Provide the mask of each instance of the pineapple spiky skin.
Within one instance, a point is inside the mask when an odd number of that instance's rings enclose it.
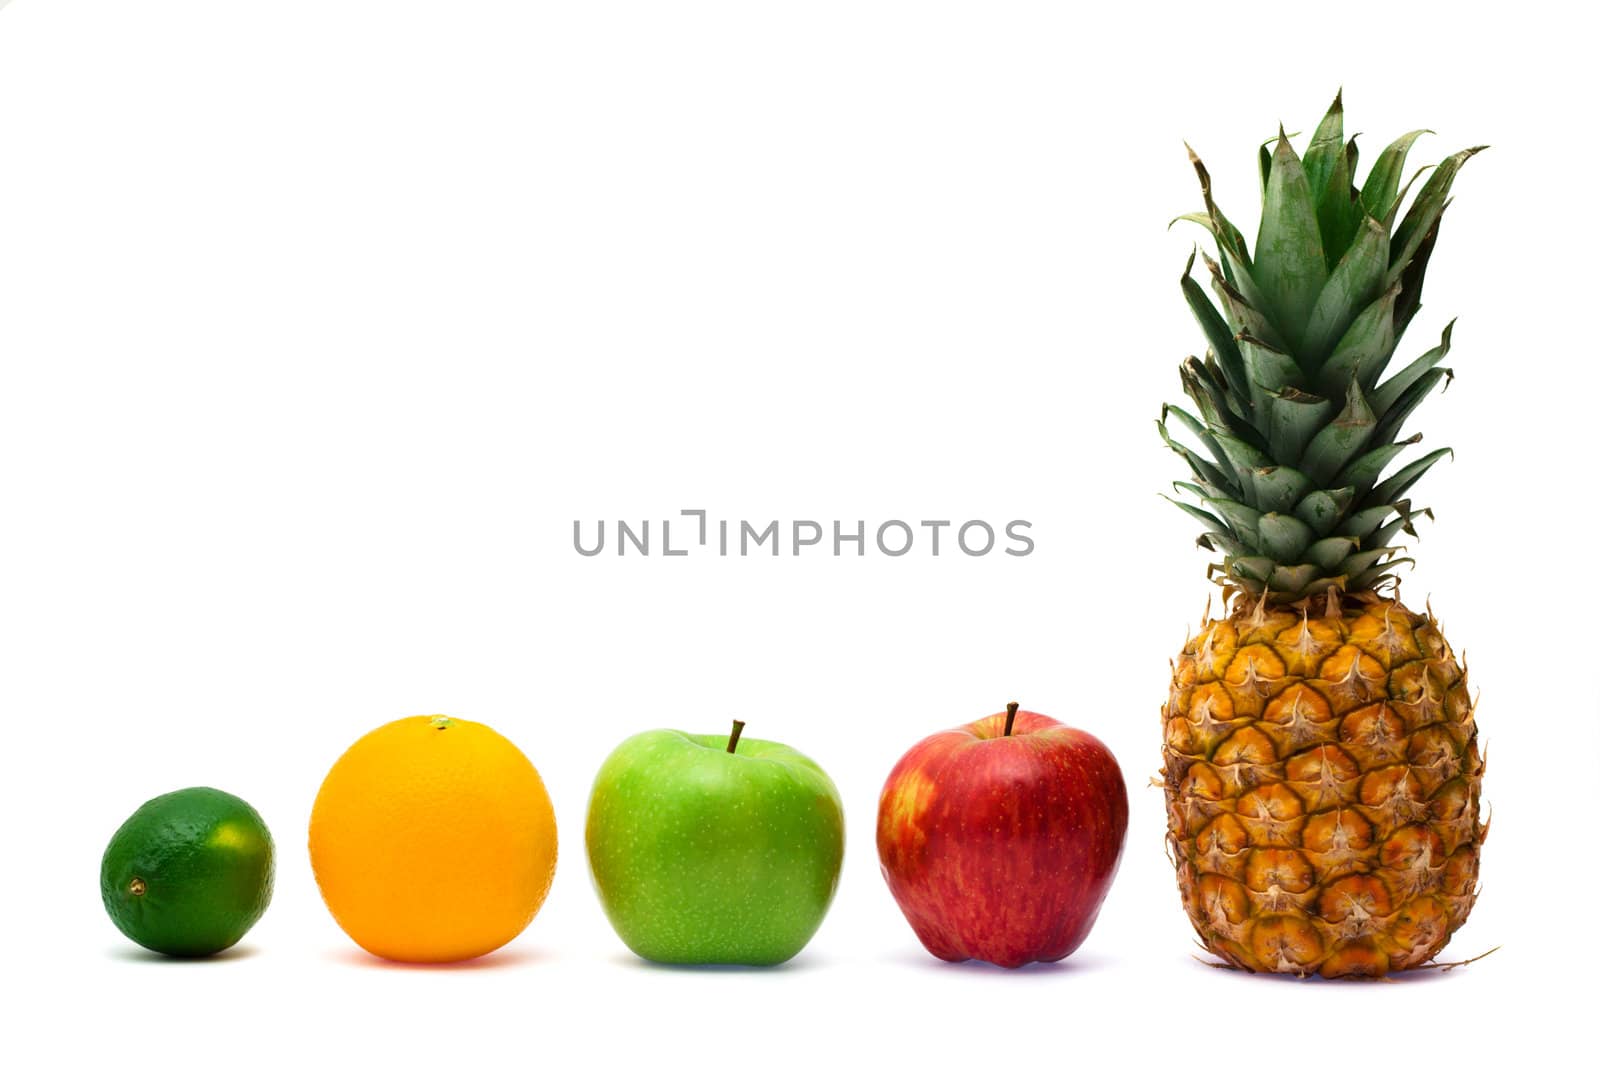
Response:
[[[1482,768],[1466,674],[1431,615],[1419,615],[1397,601],[1368,592],[1345,596],[1332,593],[1289,606],[1242,600],[1226,619],[1208,620],[1174,663],[1170,695],[1163,712],[1168,841],[1186,910],[1205,947],[1237,967],[1252,971],[1335,977],[1376,977],[1429,962],[1467,918],[1476,897],[1479,852],[1487,827],[1479,821]]]

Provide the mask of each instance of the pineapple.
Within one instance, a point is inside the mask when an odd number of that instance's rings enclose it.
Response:
[[[1223,588],[1227,618],[1206,619],[1175,662],[1163,720],[1168,842],[1185,908],[1204,945],[1230,964],[1249,971],[1372,977],[1425,964],[1441,950],[1472,908],[1486,826],[1479,823],[1482,762],[1466,675],[1432,615],[1407,609],[1397,598],[1398,534],[1415,534],[1410,489],[1448,448],[1401,460],[1421,435],[1401,436],[1403,423],[1425,397],[1448,378],[1449,326],[1436,346],[1394,371],[1390,359],[1419,306],[1423,277],[1456,172],[1480,148],[1461,150],[1433,168],[1403,215],[1402,170],[1418,130],[1391,143],[1357,187],[1357,144],[1344,138],[1342,104],[1337,97],[1300,157],[1281,130],[1274,147],[1260,149],[1263,213],[1254,252],[1214,203],[1208,171],[1193,153],[1205,210],[1185,217],[1211,231],[1218,256],[1204,256],[1215,305],[1195,279],[1192,254],[1180,285],[1210,347],[1204,359],[1185,359],[1179,373],[1193,409],[1165,406],[1159,432],[1193,472],[1175,503],[1206,526],[1199,544],[1222,555],[1210,572]]]

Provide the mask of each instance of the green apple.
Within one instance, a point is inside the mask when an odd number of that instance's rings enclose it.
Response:
[[[662,963],[772,965],[787,961],[805,946],[822,922],[836,889],[843,855],[843,810],[837,788],[819,765],[792,748],[774,742],[739,738],[743,724],[736,721],[731,735],[696,735],[674,730],[650,730],[627,739],[613,751],[597,773],[588,808],[586,842],[592,875],[606,914],[624,943],[639,956]]]

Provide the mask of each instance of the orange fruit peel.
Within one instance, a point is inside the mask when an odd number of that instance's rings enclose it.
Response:
[[[486,725],[446,716],[415,716],[394,721],[363,736],[340,757],[324,780],[313,807],[309,833],[311,862],[323,899],[336,922],[363,950],[399,962],[440,963],[470,959],[496,950],[525,930],[547,896],[556,864],[557,830],[551,801],[537,770],[515,745]]]

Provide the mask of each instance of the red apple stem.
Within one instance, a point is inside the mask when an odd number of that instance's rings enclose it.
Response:
[[[745,724],[743,721],[735,719],[732,724],[732,729],[730,734],[726,751],[731,754],[735,752],[737,744]]]
[[[1011,736],[1015,719],[1020,707],[1018,702],[1013,701],[1006,705],[1007,716],[1005,721],[1004,736]]]

